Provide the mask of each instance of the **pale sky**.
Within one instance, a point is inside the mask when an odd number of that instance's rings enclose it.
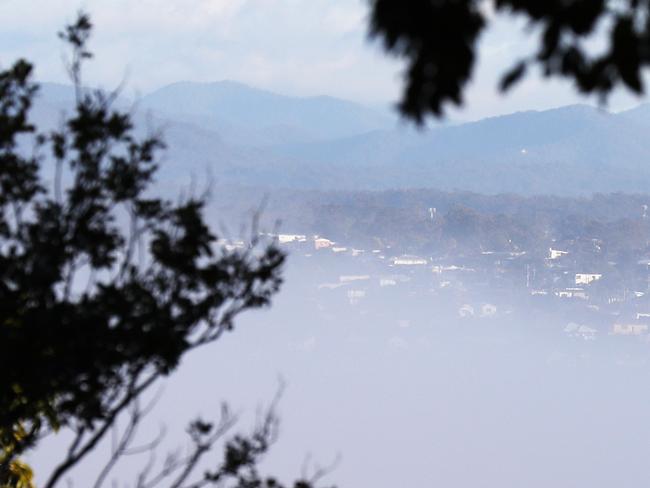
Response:
[[[39,80],[65,82],[66,75],[62,65],[63,48],[55,33],[81,9],[89,11],[96,27],[91,47],[97,58],[87,67],[87,84],[111,88],[126,79],[126,93],[143,94],[172,82],[234,80],[287,95],[329,95],[373,105],[388,105],[398,100],[402,62],[382,54],[380,47],[367,41],[367,1],[361,0],[0,0],[0,14],[4,25],[0,38],[0,61],[4,67],[20,56],[35,61]],[[507,97],[497,96],[496,87],[500,73],[521,55],[530,51],[531,43],[511,20],[502,20],[483,38],[480,57],[480,67],[468,95],[465,108],[451,117],[468,120],[521,110],[549,108],[574,103],[594,103],[595,99],[578,97],[569,84],[531,79],[520,85]],[[610,102],[609,109],[620,110],[645,101],[618,93]]]

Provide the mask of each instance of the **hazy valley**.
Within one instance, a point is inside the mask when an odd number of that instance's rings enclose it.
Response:
[[[163,130],[169,149],[160,174],[161,183],[188,181],[190,175],[202,180],[208,173],[216,185],[259,186],[290,189],[347,190],[351,191],[417,188],[471,191],[481,193],[551,194],[568,196],[589,195],[595,192],[645,192],[650,185],[648,130],[650,126],[650,106],[642,105],[630,111],[613,114],[584,105],[569,106],[540,112],[523,112],[461,124],[444,124],[424,130],[400,120],[389,110],[380,111],[330,97],[297,98],[270,93],[233,82],[217,82],[212,84],[177,83],[123,104],[133,107],[142,126]],[[53,125],[59,120],[59,112],[73,99],[72,88],[45,83],[35,111],[35,119]]]
[[[328,97],[296,98],[276,95],[231,82],[208,84],[178,83],[139,98],[134,105],[140,131],[162,129],[168,146],[154,190],[168,195],[211,190],[207,220],[220,230],[223,247],[245,250],[252,233],[270,234],[288,254],[285,283],[271,310],[246,314],[223,343],[190,359],[169,383],[154,419],[169,419],[214,411],[224,396],[237,406],[261,403],[271,396],[279,375],[290,385],[281,409],[286,415],[278,448],[266,463],[285,476],[292,476],[310,459],[324,465],[342,455],[332,475],[341,486],[554,487],[633,485],[650,481],[644,457],[650,446],[647,391],[650,313],[650,224],[648,217],[650,178],[650,106],[614,115],[586,106],[572,106],[418,130],[383,112]],[[74,93],[67,87],[45,84],[34,116],[40,123],[53,128]],[[228,371],[213,388],[195,389],[205,371]],[[172,421],[165,447],[182,445],[183,429]],[[53,444],[32,461],[47,468]],[[601,450],[603,437],[619,446],[614,453]],[[91,479],[92,463],[76,479]],[[138,471],[134,460],[122,473]],[[155,424],[144,433],[156,435]],[[256,214],[259,227],[250,227]]]

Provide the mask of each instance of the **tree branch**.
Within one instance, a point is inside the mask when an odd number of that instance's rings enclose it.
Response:
[[[69,452],[67,457],[52,473],[43,488],[53,488],[63,475],[71,469],[89,452],[94,448],[105,435],[114,423],[118,415],[136,398],[148,388],[160,377],[160,373],[154,372],[151,376],[138,386],[129,388],[125,396],[112,410],[106,418],[101,428],[88,440],[84,446],[75,453]]]

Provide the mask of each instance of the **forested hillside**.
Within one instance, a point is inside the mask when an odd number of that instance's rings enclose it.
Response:
[[[526,197],[513,194],[504,194],[492,196],[468,192],[448,192],[437,190],[401,190],[370,192],[347,192],[275,191],[258,188],[226,187],[215,189],[212,205],[214,218],[234,233],[242,222],[248,221],[266,196],[266,204],[262,209],[262,229],[273,229],[277,221],[281,232],[301,234],[319,234],[338,242],[366,249],[392,247],[397,252],[422,252],[438,254],[486,251],[534,251],[545,253],[549,247],[577,241],[583,242],[585,246],[593,247],[594,239],[614,253],[633,251],[644,253],[650,242],[650,194],[597,194],[588,198],[541,196]]]

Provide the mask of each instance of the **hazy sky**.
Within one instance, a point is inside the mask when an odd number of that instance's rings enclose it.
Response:
[[[0,38],[0,62],[5,66],[21,55],[36,62],[39,79],[46,81],[65,81],[66,77],[62,64],[62,47],[55,34],[81,8],[91,13],[96,27],[92,48],[98,58],[87,68],[88,83],[111,87],[126,78],[128,92],[142,94],[169,83],[182,80],[205,81],[232,79],[285,94],[304,96],[326,94],[371,104],[390,104],[398,99],[402,62],[385,56],[377,45],[368,44],[366,33],[367,2],[363,0],[137,0],[0,0],[0,13],[5,23]],[[530,80],[520,86],[507,98],[497,97],[495,89],[499,73],[520,55],[529,51],[532,43],[522,33],[521,26],[504,19],[483,38],[478,74],[473,83],[465,109],[454,117],[470,119],[520,110],[546,108],[577,102],[593,103],[594,99],[583,99],[577,96],[568,84]],[[619,93],[611,100],[610,109],[618,110],[638,104],[641,100]]]

